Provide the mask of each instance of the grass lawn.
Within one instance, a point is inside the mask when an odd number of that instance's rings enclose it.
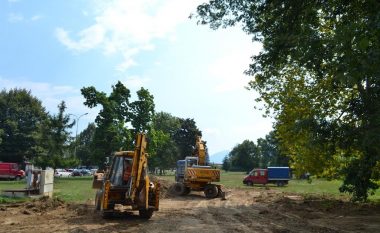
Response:
[[[54,181],[54,196],[69,202],[85,202],[88,200],[94,200],[96,190],[92,189],[92,176],[86,177],[56,178]],[[342,182],[338,180],[329,181],[321,179],[316,179],[309,183],[305,180],[291,180],[287,186],[283,187],[278,187],[274,185],[267,185],[269,188],[291,193],[309,194],[330,195],[337,197],[341,196],[348,197],[347,195],[340,193],[338,189]],[[246,186],[241,182],[246,174],[242,172],[221,172],[221,180],[220,184],[224,185],[227,188],[260,189],[264,189],[264,185]],[[20,189],[25,188],[26,184],[25,180],[20,181],[0,181],[0,190],[9,189]],[[26,199],[5,198],[0,196],[0,203],[9,202],[22,201]],[[369,197],[369,199],[380,203],[380,189],[374,195]],[[164,176],[159,176],[163,179],[171,181],[174,181],[174,175],[168,175]]]
[[[96,190],[92,188],[92,176],[88,176],[84,177],[57,178],[54,179],[54,197],[56,197],[69,202],[85,202],[90,199],[94,200]],[[26,183],[25,179],[20,181],[0,181],[0,190],[13,189],[22,189],[26,187]],[[0,203],[8,202],[23,201],[26,199],[24,198],[9,198],[0,196]]]
[[[315,179],[310,183],[305,180],[291,180],[287,186],[281,187],[277,187],[276,185],[272,184],[267,185],[269,188],[291,193],[307,194],[330,195],[337,197],[350,197],[346,194],[339,193],[339,188],[342,182],[339,180],[335,180],[329,181],[322,179]],[[227,188],[233,188],[256,189],[263,189],[266,187],[262,185],[247,186],[242,183],[243,178],[247,175],[243,172],[221,172],[221,180],[220,184],[224,185]],[[369,196],[369,199],[380,203],[380,190],[376,190],[378,191],[373,195]],[[174,181],[174,175],[169,175],[167,176],[161,176],[161,178],[168,180]]]
[[[73,202],[85,202],[88,200],[94,200],[96,191],[95,189],[92,189],[92,176],[86,176],[82,177],[59,178],[55,178],[54,183],[54,196],[66,201]]]

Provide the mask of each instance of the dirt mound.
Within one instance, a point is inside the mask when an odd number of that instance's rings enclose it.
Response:
[[[156,176],[151,176],[150,179],[151,181],[158,182],[160,185],[160,199],[167,198],[173,196],[172,192],[171,192],[174,182],[166,180]]]
[[[56,209],[65,207],[66,205],[64,201],[58,198],[53,198],[43,197],[39,199],[35,199],[30,202],[24,203],[23,206],[23,210],[24,214],[30,214],[30,211],[36,213],[40,213]]]

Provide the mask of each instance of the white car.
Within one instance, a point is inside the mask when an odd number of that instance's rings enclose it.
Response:
[[[67,171],[64,169],[56,169],[54,175],[56,177],[70,177],[72,175],[71,172]]]

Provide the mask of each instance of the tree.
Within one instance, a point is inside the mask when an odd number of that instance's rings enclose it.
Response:
[[[229,171],[231,167],[231,163],[229,158],[228,155],[226,155],[223,160],[222,169],[226,171]]]
[[[154,99],[147,89],[141,88],[137,93],[138,99],[130,104],[130,90],[123,85],[119,80],[116,85],[112,86],[112,91],[108,97],[106,93],[97,91],[94,87],[85,87],[81,89],[82,94],[86,100],[84,104],[89,107],[92,108],[100,105],[102,108],[95,120],[96,126],[92,144],[93,154],[93,163],[100,165],[104,163],[106,156],[110,156],[115,151],[122,149],[124,150],[133,149],[134,134],[138,132],[143,132],[149,130],[150,125],[154,111]],[[130,124],[134,128],[127,128]]]
[[[174,140],[174,135],[181,126],[179,118],[175,117],[168,113],[164,112],[159,112],[154,114],[150,131],[149,132],[149,143],[148,147],[150,156],[149,161],[150,167],[156,167],[160,168],[160,171],[170,168],[174,167],[179,156],[179,150]]]
[[[57,115],[49,116],[48,121],[44,121],[45,125],[42,129],[40,141],[40,144],[44,145],[47,149],[46,153],[41,153],[34,159],[34,163],[44,169],[47,167],[51,167],[55,169],[61,167],[66,167],[77,163],[76,159],[67,152],[69,147],[68,142],[70,137],[70,133],[68,130],[74,126],[75,121],[71,122],[69,115],[64,113],[66,108],[65,102],[63,100],[58,106],[59,111]]]
[[[242,25],[243,30],[252,36],[254,40],[262,42],[264,50],[258,55],[253,57],[253,61],[246,73],[254,77],[249,86],[260,93],[259,100],[265,104],[268,115],[273,115],[277,120],[276,126],[283,149],[291,156],[292,164],[297,171],[313,169],[316,174],[323,174],[337,164],[344,179],[341,191],[351,193],[354,201],[365,201],[369,193],[379,187],[374,181],[373,172],[380,160],[380,81],[380,71],[378,67],[380,63],[380,35],[379,30],[380,2],[373,0],[363,2],[338,0],[334,1],[277,1],[215,0],[197,7],[200,24],[208,24],[213,28],[226,27],[238,24]]]
[[[178,129],[180,129],[181,125],[180,118],[173,116],[169,113],[165,112],[159,112],[154,114],[152,126],[155,130],[160,130],[168,134],[172,137],[174,136]]]
[[[26,160],[29,160],[35,157],[38,152],[38,131],[47,117],[47,114],[39,99],[31,95],[31,92],[24,89],[19,89],[15,88],[8,91],[4,90],[0,92],[0,161],[22,163]]]
[[[260,157],[260,167],[264,168],[270,166],[289,166],[289,159],[288,157],[283,155],[280,151],[280,146],[275,134],[275,131],[271,131],[268,135],[265,136],[265,138],[259,138],[257,141],[257,145]]]
[[[127,146],[132,144],[132,136],[130,132],[126,127],[126,125],[130,120],[129,104],[130,92],[119,80],[116,85],[112,87],[112,92],[108,97],[106,93],[97,91],[93,86],[89,87],[85,87],[80,90],[85,99],[84,105],[93,108],[100,105],[102,108],[95,120],[97,128],[96,129],[93,142],[93,154],[94,163],[101,165],[105,162],[105,157],[111,155],[111,153],[121,148],[128,149]]]
[[[170,135],[160,130],[151,129],[149,133],[149,143],[148,147],[149,151],[149,162],[151,169],[156,167],[160,169],[160,173],[167,169],[174,167],[175,165],[178,154],[178,148],[173,140]]]
[[[93,155],[92,150],[93,142],[96,129],[96,127],[94,123],[89,123],[91,124],[88,124],[87,128],[82,131],[79,135],[78,138],[79,144],[77,150],[77,156],[78,158],[81,162],[81,164],[87,166],[94,165]]]
[[[135,134],[138,132],[146,132],[149,130],[150,126],[154,113],[155,104],[154,103],[154,99],[153,95],[150,94],[148,90],[141,87],[141,89],[137,92],[138,100],[135,101],[130,104],[131,112],[131,123],[135,130]]]
[[[245,140],[240,144],[236,145],[229,154],[229,158],[231,165],[231,169],[238,170],[249,171],[260,166],[260,158],[259,151],[255,143],[249,140]]]
[[[202,136],[202,132],[197,128],[196,123],[193,119],[181,119],[183,118],[179,119],[180,123],[180,127],[175,133],[173,137],[176,144],[179,150],[179,157],[176,159],[183,159],[187,156],[191,156],[195,148],[196,136]]]

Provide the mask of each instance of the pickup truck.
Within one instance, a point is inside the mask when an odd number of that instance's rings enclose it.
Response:
[[[243,180],[243,184],[246,184],[247,186],[251,186],[255,184],[265,184],[263,185],[270,183],[276,184],[278,186],[283,186],[289,182],[290,178],[290,171],[289,167],[269,167],[266,169],[253,169]]]

